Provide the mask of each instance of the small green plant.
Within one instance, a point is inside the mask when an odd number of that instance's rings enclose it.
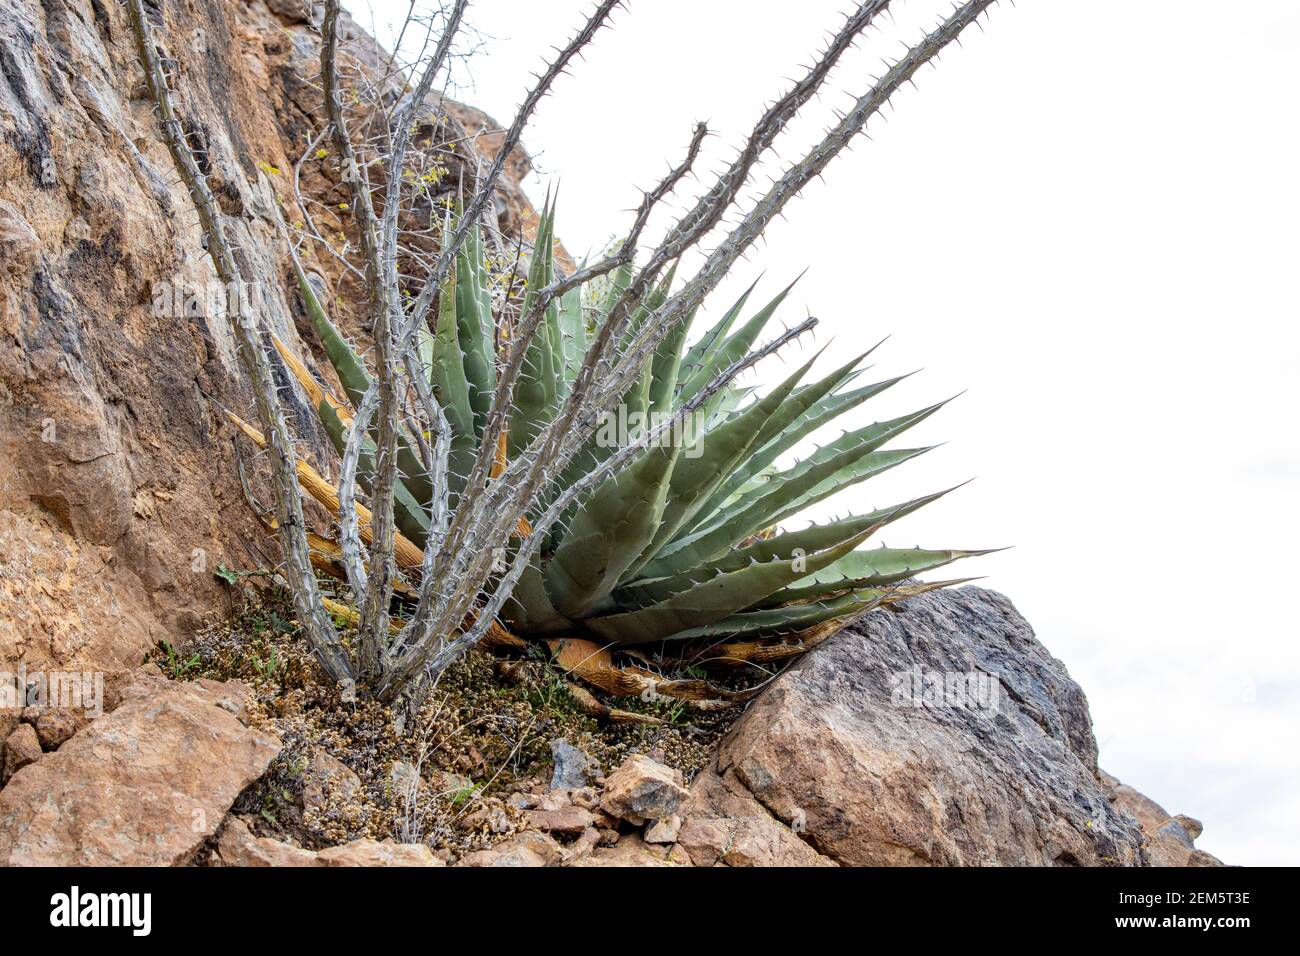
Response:
[[[164,656],[161,665],[164,672],[168,677],[174,680],[185,680],[192,673],[198,670],[202,664],[199,654],[194,654],[187,658],[183,658],[169,641],[164,639],[159,644]]]
[[[449,801],[453,807],[463,805],[473,798],[482,788],[482,786],[471,781],[470,785],[459,788],[449,794]]]
[[[215,577],[231,585],[238,583],[242,573],[227,567],[224,563],[220,563],[214,573]]]
[[[283,669],[286,663],[279,655],[277,647],[273,644],[269,648],[268,658],[264,661],[255,655],[251,659],[251,664],[260,682],[269,682],[275,679]]]

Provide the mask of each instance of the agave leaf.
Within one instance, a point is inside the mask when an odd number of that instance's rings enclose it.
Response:
[[[852,550],[867,537],[865,533],[817,554],[752,564],[734,571],[724,572],[656,604],[631,611],[592,618],[583,622],[587,627],[608,640],[621,644],[642,644],[675,637],[681,632],[713,623],[747,607],[804,575],[810,570],[818,570]]]
[[[820,602],[754,611],[743,611],[707,625],[694,627],[679,633],[676,637],[683,640],[716,638],[729,639],[771,637],[798,631],[834,619],[851,617],[881,604],[889,594],[888,589],[868,589]]]
[[[461,349],[457,313],[458,268],[451,268],[439,296],[436,333],[430,337],[424,329],[421,344],[422,357],[428,362],[431,387],[445,414],[451,431],[448,483],[453,496],[459,495],[476,456],[477,442],[470,386]]]
[[[543,353],[544,361],[546,393],[550,406],[550,415],[554,415],[566,387],[563,371],[564,366],[562,333],[559,322],[559,301],[553,297],[544,312],[539,334],[544,334],[546,347]],[[541,288],[551,284],[555,278],[554,246],[555,242],[555,207],[553,199],[546,219],[544,239],[539,225],[538,242],[544,242],[542,254],[538,256],[536,246],[534,250],[534,262],[530,263],[530,272],[540,265],[541,285],[534,285],[531,281],[525,297],[535,296]]]
[[[680,449],[673,445],[649,447],[628,467],[608,476],[578,507],[561,542],[545,571],[545,585],[555,607],[569,617],[582,617],[594,610],[609,596],[622,574],[641,554],[659,526],[671,478]]]
[[[655,313],[667,299],[676,271],[675,263],[664,279],[651,289],[633,311],[622,339],[622,346],[627,347],[646,322],[655,320]],[[653,365],[655,358],[653,354],[644,361],[638,376],[624,397],[622,404],[631,420],[637,420],[645,416],[650,410],[653,381]]]
[[[781,479],[772,481],[772,491],[742,499],[715,524],[682,538],[665,548],[643,570],[644,575],[663,577],[678,573],[721,556],[738,542],[843,488],[883,472],[925,452],[928,448],[882,451],[875,451],[860,446],[851,446],[810,463],[802,463]]]
[[[761,602],[759,607],[769,607],[789,603],[823,599],[831,595],[896,583],[965,558],[993,553],[997,549],[979,550],[935,550],[882,548],[852,552],[817,572],[799,580]]]
[[[545,310],[543,316],[543,325],[539,331],[547,337],[546,362],[546,376],[548,399],[551,403],[552,415],[558,410],[560,401],[567,391],[568,383],[564,376],[563,334],[559,322],[560,299],[554,297]],[[549,285],[554,277],[553,251],[548,250],[548,257],[552,259],[551,266],[547,273],[546,281]]]
[[[760,447],[727,477],[710,499],[699,511],[695,526],[706,523],[712,515],[736,495],[760,486],[763,473],[773,465],[779,457],[839,415],[848,411],[889,388],[908,376],[901,376],[839,394],[833,392],[816,400],[796,416],[779,434]],[[798,403],[800,395],[796,394],[791,403]],[[823,383],[816,383],[806,388],[814,389]],[[850,372],[845,378],[851,378],[854,373]]]
[[[631,283],[635,271],[630,264],[625,264],[607,275],[583,285],[575,297],[572,291],[566,298],[557,320],[561,331],[561,345],[573,353],[565,352],[562,359],[567,380],[564,384],[566,388],[582,364],[592,333],[604,323],[610,310]],[[540,506],[544,509],[562,489],[567,488],[597,467],[613,452],[616,445],[594,436],[576,453],[558,477],[543,492]],[[563,529],[574,512],[572,507],[553,527],[546,539],[545,547],[548,551],[556,548],[564,533]],[[564,332],[570,329],[579,345],[567,345],[571,340]]]
[[[697,510],[725,477],[743,458],[773,416],[777,414],[795,387],[816,360],[815,356],[765,397],[717,428],[697,438],[678,460],[672,474],[668,501],[658,527],[638,561],[627,569],[625,579],[654,557],[694,516]]]
[[[857,452],[873,451],[927,418],[944,405],[946,402],[886,422],[873,424],[841,436],[796,465],[782,480],[787,492],[790,488],[803,486],[810,475],[825,472],[831,460],[841,460]],[[772,517],[770,524],[780,521],[835,492],[841,487],[870,476],[871,472],[855,479],[856,471],[852,463],[831,472],[809,490],[794,496],[785,508]],[[766,498],[774,489],[765,488],[758,493]],[[916,449],[917,455],[930,448]]]
[[[573,627],[572,623],[557,611],[548,597],[540,565],[540,556],[535,552],[502,609],[502,615],[513,631],[526,634],[544,634],[571,631]]]
[[[621,345],[626,346],[632,341],[647,321],[651,320],[667,300],[676,274],[677,265],[674,263],[663,278],[649,290],[639,303],[634,307],[621,340]],[[613,302],[607,307],[612,308]]]
[[[757,284],[757,280],[749,286],[735,303],[731,306],[720,320],[707,330],[700,340],[689,348],[680,363],[680,375],[683,382],[699,370],[708,357],[712,355],[724,340],[731,327],[742,311]]]
[[[320,337],[326,354],[354,408],[358,406],[370,385],[371,379],[361,358],[328,318],[299,264],[295,260],[294,268],[307,313]],[[402,481],[423,514],[432,496],[430,480],[418,456],[405,435],[399,434],[398,461]],[[422,524],[427,530],[427,514]]]
[[[563,358],[554,352],[562,337],[559,330],[558,304],[553,301],[548,305],[536,332],[527,344],[519,376],[514,389],[509,438],[509,454],[511,459],[518,457],[555,414],[561,385],[558,370],[563,367]],[[548,202],[541,215],[527,280],[528,284],[521,307],[521,314],[527,315],[536,300],[537,291],[549,284],[553,276],[553,235],[554,211]]]
[[[772,513],[766,524],[772,524],[798,511],[836,489],[835,482],[847,481],[850,477],[849,470],[857,455],[873,451],[927,418],[946,403],[939,404],[884,422],[880,422],[843,434],[785,471],[762,475],[743,489],[736,500],[721,510],[717,520],[723,520],[773,493],[783,493],[789,498],[782,510]],[[820,476],[813,484],[809,484],[813,475]]]
[[[640,372],[625,396],[621,404],[626,409],[631,421],[644,421],[650,405],[650,391],[652,384],[652,365],[653,355],[644,362]],[[648,421],[646,427],[650,427]]]
[[[704,422],[704,431],[710,431],[719,427],[741,410],[746,407],[748,402],[758,390],[752,386],[739,386],[733,384],[717,394],[711,402],[702,409],[697,411],[696,416]]]
[[[630,263],[625,263],[601,279],[584,287],[587,298],[585,305],[591,317],[586,326],[588,333],[594,332],[604,323],[611,309],[631,284],[634,274],[634,266]],[[618,250],[616,246],[610,250],[609,255]]]
[[[763,516],[753,533],[779,523],[845,488],[881,473],[930,450],[935,446],[895,450],[877,450],[858,457],[860,449],[849,449],[831,461],[849,457],[849,463],[834,471],[804,494],[794,494],[795,490],[809,480],[809,474],[803,474],[799,482],[782,483],[781,487],[763,497],[764,506],[777,506],[778,510],[765,514],[761,508],[750,513]],[[829,470],[834,465],[828,461],[824,467]],[[820,466],[812,472],[821,471]]]
[[[496,384],[494,330],[480,226],[476,224],[458,251],[454,268],[456,273],[455,304],[459,343],[463,354],[463,368],[474,418],[474,435],[481,436],[486,422]]]
[[[562,490],[569,487],[594,470],[608,458],[616,450],[615,443],[602,440],[599,430],[573,457],[556,480],[550,483],[544,492],[539,510],[544,510]],[[578,506],[574,503],[552,527],[551,533],[547,539],[547,550],[554,550],[565,535],[564,529]]]
[[[542,499],[543,508],[558,489],[566,488],[602,463],[622,440],[621,434],[614,440],[598,432],[573,458]],[[615,410],[630,433],[653,427],[653,423],[649,418],[653,355]],[[666,300],[675,272],[675,265],[659,285],[634,312],[625,338],[629,338],[648,316]],[[598,298],[598,323],[606,320],[609,310],[631,282],[632,271],[621,268],[614,273],[609,286]],[[577,507],[570,509],[547,538],[547,549],[555,549],[565,533],[560,528],[567,526]],[[577,355],[575,369],[582,364],[583,356]]]
[[[430,477],[415,449],[405,434],[398,433],[397,458],[399,473],[399,480],[409,490],[412,497],[420,506],[421,512],[427,512],[432,500],[432,485]]]
[[[891,521],[893,516],[886,513],[875,512],[869,515],[849,518],[775,535],[731,551],[717,559],[668,577],[636,580],[618,590],[614,595],[619,603],[628,606],[640,606],[664,600],[707,580],[719,573],[737,570],[754,563],[762,563],[778,558],[795,558],[821,552],[837,546],[850,539],[863,540]]]
[[[811,407],[843,384],[860,362],[870,354],[870,350],[854,358],[818,381],[796,389],[788,402],[784,403],[780,411],[769,419],[755,441],[754,447],[760,449],[788,431]]]
[[[422,549],[427,541],[429,522],[427,506],[415,497],[404,478],[399,475],[394,484],[394,518],[399,530]],[[376,445],[367,435],[362,441],[362,448],[358,458],[357,481],[367,492],[371,491],[375,465]],[[345,450],[347,428],[333,409],[322,406],[319,411],[322,422],[333,444],[341,456]]]
[[[679,634],[680,639],[766,637],[795,632],[833,619],[850,617],[880,604],[889,592],[885,589],[868,589],[819,602],[764,610],[744,611],[708,625],[693,628]]]
[[[370,383],[370,377],[361,358],[330,320],[296,259],[293,266],[307,314],[319,336],[327,356],[354,408],[358,406]]]
[[[807,552],[819,551],[851,536],[869,530],[876,531],[900,519],[941,498],[963,485],[959,485],[861,515],[851,516],[822,524],[813,524],[806,528],[795,531],[784,532],[759,541],[750,546],[756,555],[791,553],[795,547],[802,548]]]
[[[964,578],[944,581],[865,589],[823,601],[739,613],[710,625],[695,628],[674,636],[681,639],[695,639],[745,637],[772,637],[798,631],[831,620],[856,616],[875,607],[894,603],[928,592],[965,583],[976,579]]]
[[[813,524],[806,528],[795,531],[783,532],[759,541],[735,554],[751,551],[757,555],[792,553],[795,548],[803,548],[807,553],[823,549],[848,537],[869,530],[878,530],[945,496],[963,485],[958,485],[946,489],[861,515],[851,516],[821,524]],[[729,556],[710,563],[716,566],[721,562],[732,560]]]
[[[563,375],[565,382],[571,385],[576,378],[583,361],[588,345],[585,319],[582,306],[582,288],[574,288],[565,293],[560,300],[557,319],[561,337],[561,348],[563,360]]]
[[[795,285],[793,281],[738,330],[723,341],[705,355],[699,366],[689,373],[678,395],[678,405],[688,401],[722,371],[748,354],[767,323]]]
[[[652,360],[651,369],[651,384],[649,392],[649,410],[653,413],[663,414],[671,411],[677,387],[682,360],[682,347],[698,310],[692,310],[689,314],[676,320],[672,328],[659,345]]]

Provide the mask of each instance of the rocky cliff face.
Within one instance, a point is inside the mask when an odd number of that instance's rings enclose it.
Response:
[[[247,568],[265,543],[240,494],[231,442],[218,410],[247,408],[227,318],[204,303],[181,314],[158,314],[159,288],[192,289],[214,280],[190,203],[160,142],[123,8],[107,0],[6,0],[0,15],[0,484],[0,656],[5,665],[131,667],[162,637],[178,637],[229,599],[213,573],[221,563]],[[314,368],[313,341],[291,288],[286,237],[277,223],[276,204],[290,202],[289,175],[313,133],[319,40],[310,5],[292,0],[159,0],[159,38],[174,61],[180,105],[247,260],[246,272],[267,298],[267,324]],[[494,152],[496,122],[468,108],[446,101],[442,136],[470,141],[483,155]],[[507,236],[528,230],[533,212],[516,185],[529,163],[517,153],[497,198],[502,230]],[[329,261],[307,261],[336,295],[333,310],[348,325],[353,291]],[[306,192],[327,200],[336,184],[328,164],[308,161],[302,171]],[[358,40],[357,57],[378,62],[379,50],[349,22],[343,32]],[[305,412],[298,423],[309,455],[315,423]],[[325,211],[321,226],[345,232],[349,225]]]

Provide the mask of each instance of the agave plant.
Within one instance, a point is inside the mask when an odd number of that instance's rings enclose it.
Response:
[[[806,439],[906,376],[859,384],[865,353],[813,381],[806,381],[816,356],[763,396],[735,383],[704,402],[683,427],[669,428],[575,503],[533,557],[503,609],[509,631],[521,637],[585,636],[607,647],[700,639],[760,639],[800,632],[944,584],[903,584],[917,575],[983,551],[863,548],[878,530],[941,496],[944,492],[797,530],[780,530],[782,525],[816,503],[926,452],[924,447],[895,449],[884,446],[941,408],[943,401],[903,416],[847,431],[792,465],[782,460]],[[435,329],[421,329],[420,360],[452,430],[449,471],[454,496],[470,493],[464,483],[478,454],[491,398],[497,386],[498,329],[481,236],[473,229],[441,291]],[[664,340],[615,410],[538,501],[541,511],[564,487],[658,423],[666,422],[720,372],[749,354],[791,290],[787,288],[747,316],[753,286],[688,347],[693,313]],[[513,392],[509,429],[499,453],[506,458],[523,451],[555,414],[607,309],[630,280],[630,267],[572,291],[546,310],[543,331],[534,336]],[[398,442],[402,475],[395,495],[398,526],[414,547],[406,564],[412,573],[427,539],[431,487],[409,434]],[[350,402],[360,403],[371,378],[360,355],[331,322],[312,288],[300,273],[299,284],[308,313]],[[555,279],[554,208],[543,208],[525,289],[544,288]],[[342,454],[352,412],[298,370],[328,435]],[[627,335],[668,298],[673,280],[672,272],[639,303]],[[371,447],[365,449],[358,473],[363,488],[370,482],[373,467]]]
[[[280,541],[278,572],[289,590],[305,636],[329,678],[388,703],[415,704],[435,677],[479,642],[545,638],[558,655],[580,644],[582,662],[612,646],[686,646],[735,634],[756,642],[794,633],[801,647],[859,611],[934,586],[909,583],[911,577],[971,552],[859,549],[875,531],[938,496],[799,530],[780,530],[799,511],[924,451],[882,447],[938,407],[846,433],[791,467],[783,463],[808,435],[894,383],[859,384],[859,360],[809,382],[810,362],[766,395],[737,386],[738,376],[816,324],[811,318],[759,345],[758,338],[787,293],[749,315],[747,294],[701,335],[690,330],[696,312],[776,216],[848,146],[895,95],[997,1],[966,0],[900,55],[837,116],[818,141],[752,197],[746,188],[790,122],[814,98],[846,51],[888,10],[891,0],[860,0],[799,78],[764,108],[733,160],[710,179],[652,247],[639,244],[646,225],[691,174],[708,128],[697,125],[685,155],[643,198],[620,246],[583,268],[560,276],[553,252],[555,210],[543,209],[523,297],[494,294],[479,229],[492,222],[495,187],[537,107],[622,4],[602,0],[537,76],[489,159],[464,158],[445,224],[421,169],[438,168],[441,119],[429,113],[433,91],[448,78],[468,1],[452,0],[432,16],[408,16],[425,33],[421,53],[404,78],[373,72],[373,56],[348,54],[340,0],[324,0],[320,52],[321,129],[310,133],[290,184],[301,223],[282,223],[304,301],[346,395],[331,396],[281,342],[276,344],[341,455],[337,487],[297,455],[282,401],[280,369],[267,349],[268,316],[241,301],[231,321],[259,426],[237,424],[265,449],[274,506],[262,514]],[[159,120],[156,129],[191,200],[215,274],[225,285],[244,282],[248,257],[188,134],[187,77],[167,51],[184,30],[141,0],[125,0],[140,65]],[[357,279],[371,355],[365,359],[332,325],[297,260],[309,248],[324,252]],[[304,491],[337,517],[336,541],[307,533]],[[671,267],[720,231],[697,271],[675,288]],[[330,200],[303,196],[298,168],[317,162]],[[347,581],[347,604],[323,597],[319,569]],[[639,683],[619,677],[605,685],[620,692]],[[316,220],[324,204],[340,225]]]

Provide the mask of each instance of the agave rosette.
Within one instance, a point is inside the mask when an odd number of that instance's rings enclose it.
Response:
[[[586,636],[605,645],[626,646],[697,638],[754,640],[800,632],[951,582],[913,584],[915,576],[984,551],[905,549],[864,546],[881,528],[935,500],[946,491],[797,530],[781,530],[782,523],[833,495],[930,450],[884,447],[943,406],[941,402],[910,414],[847,431],[790,466],[781,462],[806,438],[906,377],[861,384],[861,356],[810,382],[811,360],[763,396],[735,384],[713,396],[692,416],[691,427],[670,429],[584,496],[546,538],[503,609],[505,624],[520,637]],[[452,506],[464,495],[496,387],[498,344],[490,277],[479,232],[471,230],[441,291],[435,328],[421,329],[420,358],[452,431],[449,480]],[[562,490],[598,466],[644,426],[666,420],[726,368],[750,352],[790,291],[788,287],[745,319],[753,286],[688,348],[692,315],[672,328],[616,410],[541,497],[539,512]],[[506,455],[519,455],[558,411],[580,368],[590,337],[632,278],[629,266],[552,301],[529,347],[512,397]],[[418,548],[426,543],[432,487],[410,435],[400,438],[395,514],[401,534]],[[298,283],[309,316],[352,407],[358,405],[371,380],[363,359],[331,321],[301,270]],[[541,216],[525,290],[542,289],[555,278],[554,211],[548,204]],[[352,410],[295,369],[337,450],[344,446]],[[671,273],[638,304],[627,335],[633,334],[668,297]],[[363,449],[358,475],[364,489],[373,466],[373,444]]]

